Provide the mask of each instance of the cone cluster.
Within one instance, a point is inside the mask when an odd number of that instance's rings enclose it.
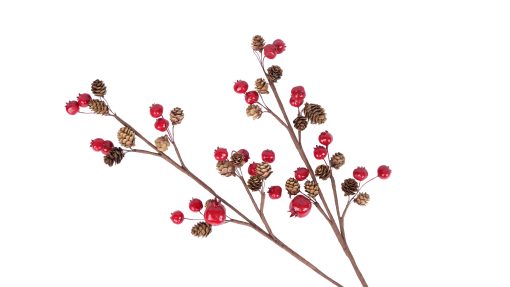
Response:
[[[303,116],[299,116],[295,118],[293,122],[294,126],[298,131],[302,131],[306,129],[308,122],[307,118]]]
[[[234,164],[230,161],[226,160],[228,161],[218,161],[217,165],[217,169],[220,175],[228,177],[235,175],[235,168]]]
[[[252,104],[247,107],[246,112],[247,116],[251,117],[255,120],[260,118],[262,114],[262,111],[259,105],[253,104]]]
[[[96,79],[91,85],[91,90],[94,95],[98,97],[104,97],[107,91],[106,86],[104,82],[98,79]]]
[[[171,121],[173,125],[177,125],[181,123],[184,117],[184,114],[182,109],[178,107],[175,107],[170,113],[170,121]]]
[[[134,131],[127,127],[124,127],[120,128],[117,134],[118,139],[120,144],[125,147],[128,148],[130,148],[135,145],[135,135]]]
[[[345,179],[343,183],[341,185],[342,190],[344,191],[344,195],[346,196],[355,194],[358,190],[358,184],[356,180],[352,178],[347,178],[349,179]]]
[[[345,163],[345,158],[343,154],[339,152],[337,152],[331,157],[330,164],[333,168],[338,169]]]
[[[276,83],[282,77],[283,71],[280,66],[274,65],[272,66],[270,66],[267,71],[268,79],[272,82]]]
[[[288,193],[290,196],[298,194],[300,190],[300,186],[298,181],[294,178],[289,178],[286,182],[285,187],[288,192]]]
[[[113,147],[108,154],[104,156],[104,163],[111,167],[112,166],[115,164],[119,164],[122,160],[124,156],[124,152],[122,148],[118,147]]]
[[[319,194],[320,190],[319,186],[317,183],[308,180],[308,181],[305,182],[305,190],[311,197],[315,197]]]
[[[109,111],[109,109],[107,105],[104,101],[97,99],[91,99],[89,103],[89,107],[94,113],[102,115],[107,115]]]
[[[365,193],[360,193],[355,199],[354,201],[359,205],[364,206],[369,202],[370,198],[369,194]]]
[[[231,161],[235,167],[242,167],[245,163],[243,154],[242,154],[238,152],[234,152],[231,156]]]
[[[265,45],[265,42],[262,36],[258,35],[255,35],[252,39],[252,49],[255,51],[262,52],[263,49]]]
[[[212,225],[202,221],[203,222],[199,222],[192,227],[191,232],[191,233],[193,236],[205,238],[206,237],[212,232]]]
[[[305,103],[305,105],[303,109],[304,115],[312,124],[321,124],[325,123],[327,119],[325,111],[323,107],[317,104],[315,104]]]
[[[268,91],[269,86],[265,79],[261,78],[258,78],[255,82],[255,89],[261,94],[266,94],[270,93]]]
[[[317,167],[315,170],[315,175],[317,176],[321,179],[326,180],[330,177],[331,173],[331,169],[326,165],[323,164],[318,166]]]
[[[272,173],[272,169],[270,164],[265,162],[263,162],[256,165],[256,175],[262,177],[263,179],[267,179]]]
[[[261,189],[263,182],[264,179],[260,176],[256,175],[257,176],[251,176],[248,181],[247,184],[250,190],[254,191],[258,191]]]
[[[155,145],[158,150],[158,151],[163,152],[167,151],[170,145],[170,141],[169,140],[168,135],[158,137],[155,141]]]

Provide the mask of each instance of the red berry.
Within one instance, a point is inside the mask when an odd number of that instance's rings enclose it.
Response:
[[[91,139],[90,148],[91,146],[94,151],[101,151],[103,148],[105,140],[104,142],[104,140],[100,138],[97,138],[92,140]]]
[[[306,216],[310,213],[312,206],[312,205],[311,201],[306,197],[302,195],[296,195],[292,200],[289,205],[289,212],[291,212],[291,217],[299,217],[301,218]]]
[[[153,104],[150,108],[150,113],[153,118],[158,118],[162,116],[163,112],[163,106],[159,104]]]
[[[86,93],[80,93],[78,97],[77,98],[78,103],[80,107],[88,107],[89,103],[91,99],[91,98],[90,94]]]
[[[305,90],[303,86],[297,86],[291,89],[291,97],[293,97],[299,99],[304,99],[306,95],[306,94]]]
[[[67,113],[71,115],[74,115],[79,112],[79,105],[77,101],[69,101],[65,106]]]
[[[177,224],[181,224],[184,220],[184,214],[180,211],[176,211],[172,213],[170,217],[173,223]]]
[[[276,47],[272,44],[266,44],[264,48],[264,56],[269,59],[274,59],[278,53]]]
[[[155,123],[154,126],[158,131],[165,132],[167,129],[169,125],[169,121],[164,118],[160,117],[162,118],[158,118]]]
[[[357,168],[353,170],[353,177],[357,180],[362,181],[367,178],[368,174],[367,170],[363,167],[357,167]]]
[[[250,160],[249,152],[245,149],[241,149],[237,151],[243,155],[243,158],[244,162],[248,162],[249,158]]]
[[[258,164],[254,162],[252,163],[248,166],[248,172],[250,176],[254,176],[258,173],[256,172],[257,166]]]
[[[263,151],[261,157],[262,155],[262,160],[265,162],[270,163],[274,162],[275,158],[275,153],[271,150],[267,149]]]
[[[273,43],[274,47],[275,46],[277,54],[281,54],[284,50],[285,52],[286,47],[285,42],[280,39],[276,39]]]
[[[259,96],[258,92],[254,91],[250,91],[245,94],[245,99],[246,103],[251,104],[249,105],[256,103],[258,101],[259,97]]]
[[[297,108],[298,107],[302,105],[304,101],[304,99],[294,98],[296,97],[291,97],[289,103],[290,101],[290,105]]]
[[[204,213],[204,221],[212,225],[219,225],[223,223],[226,219],[226,211],[223,205],[219,202],[215,200],[215,201],[210,202],[207,206]]]
[[[390,166],[382,165],[378,168],[377,173],[378,171],[378,177],[382,179],[386,179],[390,176],[392,171],[391,170],[389,167]]]
[[[105,155],[109,154],[110,150],[114,147],[114,145],[111,141],[107,140],[103,142],[103,145],[101,150],[104,155]]]
[[[305,180],[309,175],[309,171],[308,169],[303,167],[299,167],[294,171],[295,177],[296,180],[301,181]]]
[[[239,80],[235,82],[234,86],[234,90],[236,93],[243,94],[247,91],[248,87],[248,83],[246,81],[242,80]]]
[[[281,197],[282,193],[282,188],[279,186],[271,186],[268,190],[268,194],[271,199],[279,199]]]
[[[326,146],[327,147],[332,142],[333,138],[332,134],[327,131],[325,131],[320,134],[318,139],[321,144]]]
[[[189,207],[191,211],[195,212],[199,212],[203,207],[203,204],[201,200],[196,198],[193,198],[189,203]]]
[[[323,146],[319,146],[317,145],[314,149],[314,157],[319,160],[325,159],[328,153],[327,148]]]
[[[227,149],[218,147],[214,152],[214,156],[216,160],[221,161],[223,161],[227,159],[228,157],[228,153]]]

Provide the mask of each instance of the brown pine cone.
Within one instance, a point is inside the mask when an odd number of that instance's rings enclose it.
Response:
[[[297,130],[302,131],[306,129],[308,122],[307,118],[303,116],[299,116],[295,118],[293,122],[294,124],[294,126]]]
[[[104,101],[97,99],[91,99],[89,103],[89,107],[94,113],[102,115],[106,115],[109,113],[109,109],[107,105]]]
[[[276,83],[282,77],[283,71],[279,66],[275,65],[271,66],[270,66],[267,71],[268,79],[273,82]]]
[[[345,158],[343,154],[339,152],[337,152],[331,157],[330,164],[333,168],[338,169],[345,163]]]
[[[113,147],[108,154],[104,156],[104,163],[111,167],[112,166],[115,164],[119,164],[122,160],[124,156],[124,152],[122,148],[118,147]]]
[[[341,185],[342,190],[344,191],[344,195],[346,196],[355,194],[358,190],[358,184],[356,180],[352,178],[347,178],[349,179],[345,179],[343,183]]]
[[[255,89],[261,94],[268,94],[269,92],[268,90],[269,86],[265,79],[261,78],[258,78],[255,82]]]
[[[98,97],[104,97],[107,91],[106,86],[104,82],[98,79],[96,79],[91,85],[91,90],[94,95]]]
[[[285,187],[288,192],[288,193],[290,196],[298,194],[300,190],[300,186],[298,181],[294,178],[289,178],[286,182]]]
[[[194,225],[191,230],[191,233],[193,236],[205,238],[206,237],[212,232],[212,225],[209,224],[205,222],[201,221]]]
[[[369,202],[370,198],[369,194],[365,193],[360,193],[354,200],[358,205],[363,206],[364,206]]]
[[[158,137],[155,141],[155,146],[157,147],[158,151],[164,152],[167,151],[170,145],[170,141],[169,140],[168,135]]]
[[[120,144],[125,147],[128,148],[130,148],[134,146],[135,144],[135,135],[134,131],[127,127],[123,127],[119,129],[117,136]]]
[[[170,121],[171,121],[173,125],[177,125],[181,123],[184,117],[184,114],[182,109],[178,107],[175,107],[170,113]]]
[[[242,167],[245,163],[243,154],[242,154],[239,152],[234,152],[231,156],[231,161],[234,165],[236,167]]]
[[[228,177],[235,175],[235,168],[234,164],[230,161],[226,160],[228,161],[218,161],[217,165],[217,169],[220,175]]]
[[[255,104],[254,104],[247,106],[246,112],[247,116],[251,117],[255,120],[260,118],[262,114],[262,111],[259,105]]]
[[[252,49],[255,51],[262,52],[263,49],[265,45],[265,42],[262,36],[258,35],[255,35],[252,39]]]
[[[319,185],[309,180],[305,182],[305,190],[311,197],[315,197],[319,194],[320,190]]]
[[[250,190],[255,191],[259,191],[261,188],[263,183],[263,179],[261,176],[255,175],[257,176],[251,176],[248,181],[247,184]]]
[[[304,115],[312,124],[322,124],[326,122],[327,118],[326,119],[326,114],[324,108],[317,104],[315,104],[305,103],[305,105],[303,109]]]
[[[318,166],[317,167],[315,170],[315,175],[317,176],[321,179],[326,180],[330,177],[331,173],[331,169],[326,165],[323,164]]]
[[[263,162],[258,164],[257,163],[256,171],[256,175],[262,177],[263,179],[267,179],[272,173],[271,165],[269,163]]]

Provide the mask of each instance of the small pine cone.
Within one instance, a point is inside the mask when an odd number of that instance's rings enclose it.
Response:
[[[323,164],[318,166],[317,167],[315,170],[315,175],[317,176],[321,179],[326,180],[330,177],[331,173],[331,169],[326,165]]]
[[[231,156],[231,161],[235,167],[242,167],[245,163],[243,154],[242,154],[238,152],[234,152]]]
[[[251,176],[248,181],[247,184],[250,190],[254,191],[258,191],[261,189],[263,182],[264,179],[260,176],[256,175],[257,176]]]
[[[262,36],[258,35],[255,35],[252,39],[252,49],[255,51],[263,52],[262,51],[265,45],[265,42]]]
[[[306,181],[305,184],[305,190],[311,197],[315,197],[319,194],[320,190],[319,185],[315,183],[312,181]]]
[[[120,144],[125,147],[128,148],[130,148],[134,146],[135,144],[135,132],[127,127],[123,127],[119,129],[117,136]]]
[[[267,71],[268,77],[269,80],[275,83],[282,77],[283,71],[279,66],[275,65],[271,66],[270,66]]]
[[[369,202],[370,198],[369,194],[365,193],[361,193],[353,200],[359,205],[364,206]]]
[[[289,178],[286,182],[285,187],[288,192],[289,195],[296,195],[298,194],[300,190],[300,186],[298,181],[294,178]]]
[[[230,161],[226,160],[228,161],[218,161],[217,165],[217,169],[220,175],[228,177],[235,175],[235,168],[234,164]]]
[[[298,116],[293,122],[294,123],[294,127],[299,131],[302,131],[306,129],[308,122],[307,118],[303,116]]]
[[[342,166],[343,166],[345,162],[345,158],[343,154],[339,152],[337,152],[331,157],[330,164],[333,168],[338,169]]]
[[[265,79],[261,78],[258,78],[255,82],[255,89],[261,94],[268,94],[269,92],[268,90],[269,86]]]
[[[184,114],[182,109],[178,107],[175,107],[170,113],[170,120],[174,126],[181,123],[184,117]]]
[[[111,167],[112,166],[115,164],[119,164],[122,160],[124,156],[124,152],[122,148],[118,147],[113,147],[108,154],[104,156],[104,163]]]
[[[106,86],[104,82],[98,79],[96,79],[91,85],[91,90],[94,95],[98,97],[104,97],[107,91]]]
[[[247,116],[251,117],[255,120],[260,118],[262,114],[262,111],[259,105],[254,104],[247,106],[246,112]]]
[[[343,183],[341,185],[342,190],[344,191],[344,195],[346,196],[355,194],[358,190],[358,184],[356,180],[352,178],[347,178],[349,179],[345,179]]]
[[[107,105],[104,101],[96,99],[92,99],[89,103],[89,107],[94,113],[102,115],[106,115],[109,113],[109,109]]]
[[[326,114],[324,108],[317,104],[313,104],[305,103],[303,110],[305,117],[313,124],[322,124],[326,122],[327,118],[326,119]]]
[[[211,233],[212,229],[212,225],[202,221],[203,222],[199,222],[192,227],[191,232],[192,235],[197,237],[201,237],[205,238],[206,237]]]
[[[167,151],[170,145],[170,141],[169,140],[168,135],[158,137],[155,141],[155,146],[157,147],[158,151],[163,152]]]
[[[267,179],[272,173],[271,166],[269,163],[263,162],[258,164],[257,163],[256,171],[256,175],[262,177],[263,179]]]

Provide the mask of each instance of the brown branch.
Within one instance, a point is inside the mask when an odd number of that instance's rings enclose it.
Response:
[[[336,183],[335,179],[331,171],[331,167],[330,168],[330,172],[331,172],[330,177],[335,204],[336,211],[339,224],[340,225],[341,218],[342,218],[340,214],[339,202],[337,190]],[[342,226],[339,227],[342,229]],[[340,232],[343,234],[343,231]]]
[[[269,235],[273,236],[273,234],[268,222],[262,210],[262,205],[261,203],[261,208],[258,207],[252,194],[252,193],[247,185],[247,184],[242,175],[238,175],[238,177],[242,183],[254,207],[257,213],[261,219],[266,228],[266,229],[269,234]]]

